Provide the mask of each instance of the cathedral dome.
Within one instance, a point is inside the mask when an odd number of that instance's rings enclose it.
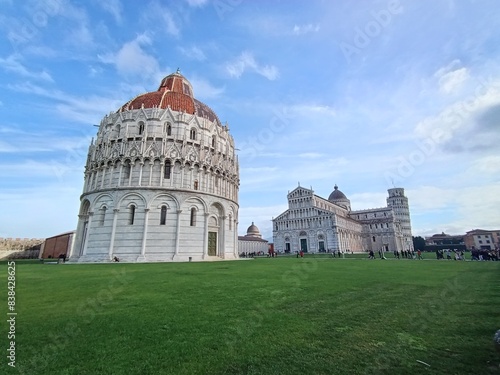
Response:
[[[216,121],[218,125],[221,125],[220,121],[212,109],[205,104],[194,98],[192,86],[188,80],[178,71],[163,78],[157,91],[150,92],[139,95],[128,102],[119,109],[118,112],[140,109],[141,108],[159,108],[163,109],[170,108],[175,111],[182,112],[190,114],[194,114],[200,117],[206,118],[212,121]]]
[[[342,200],[346,200],[347,198],[344,193],[339,190],[337,185],[335,185],[334,188],[334,190],[330,195],[328,199],[330,201]]]
[[[260,231],[256,225],[255,226],[253,221],[252,224],[248,227],[247,232],[247,236],[252,236],[261,237]]]

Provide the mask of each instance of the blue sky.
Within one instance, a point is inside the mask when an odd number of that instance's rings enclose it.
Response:
[[[413,234],[426,236],[439,232],[458,234],[475,228],[499,229],[500,197],[500,8],[495,0],[347,1],[189,0],[185,1],[65,0],[26,1],[0,0],[0,196],[1,202],[0,237],[47,237],[75,228],[88,146],[102,117],[140,93],[156,90],[161,79],[178,68],[193,85],[195,97],[209,105],[230,128],[240,152],[240,235],[254,221],[267,239],[272,239],[271,219],[287,209],[286,194],[298,185],[312,187],[317,195],[327,198],[336,183],[348,197],[354,210],[385,206],[388,187],[404,187],[410,202]]]

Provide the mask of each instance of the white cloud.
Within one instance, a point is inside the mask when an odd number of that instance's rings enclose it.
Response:
[[[307,152],[309,153],[302,153],[298,155],[299,158],[314,159],[318,159],[323,157],[325,156],[319,153],[311,152]]]
[[[469,77],[469,73],[468,69],[464,67],[445,74],[439,78],[439,86],[441,91],[447,94],[451,93],[459,89],[462,85]]]
[[[0,153],[11,153],[20,152],[21,150],[20,148],[9,143],[4,141],[0,140]]]
[[[434,74],[435,77],[438,78],[442,77],[442,76],[451,71],[453,71],[460,67],[462,64],[460,60],[459,59],[455,59],[452,61],[447,65],[438,69]]]
[[[64,118],[72,121],[81,122],[87,124],[95,124],[99,122],[104,113],[109,113],[110,110],[118,109],[120,105],[124,103],[125,99],[121,99],[92,95],[87,97],[81,96],[74,96],[68,93],[58,90],[48,90],[39,86],[30,83],[11,85],[6,86],[15,91],[37,95],[53,99],[58,102],[51,104],[46,110],[55,111]]]
[[[275,66],[271,65],[261,65],[257,62],[252,54],[248,52],[242,52],[241,55],[231,62],[226,64],[226,70],[231,77],[238,78],[246,71],[249,70],[261,75],[270,80],[274,80],[278,78],[279,74],[278,70]]]
[[[13,72],[20,75],[24,77],[40,80],[46,81],[53,82],[51,75],[45,71],[38,72],[34,72],[30,71],[22,64],[18,61],[21,59],[21,55],[13,54],[4,59],[5,58],[0,58],[0,64],[6,71]]]
[[[180,35],[180,29],[177,22],[182,18],[180,17],[175,17],[171,10],[171,7],[166,6],[162,6],[159,1],[153,1],[146,7],[145,7],[143,12],[142,17],[150,30],[152,26],[159,27],[163,31],[172,36],[177,37]]]
[[[208,0],[186,0],[186,2],[190,5],[188,6],[197,7],[201,7],[208,3]]]
[[[69,23],[66,24],[67,27],[61,31],[59,36],[64,39],[66,44],[80,48],[84,47],[88,48],[94,46],[94,36],[92,32],[94,29],[89,26],[89,18],[86,10],[83,6],[79,7],[68,1],[59,1],[56,6],[57,13],[69,20]],[[42,2],[40,2],[41,12],[46,5]]]
[[[463,97],[441,110],[439,114],[425,118],[417,124],[414,131],[416,136],[420,138],[434,139],[435,143],[443,143],[456,136],[459,132],[473,127],[475,119],[486,109],[500,104],[500,98],[499,81],[490,80],[487,82],[483,80],[477,80],[476,89],[467,96]]]
[[[115,18],[116,22],[120,23],[122,19],[122,5],[120,1],[121,0],[107,0],[105,1],[99,1],[96,3],[104,9],[104,10],[108,12]]]
[[[465,67],[461,67],[461,60],[456,59],[447,65],[441,68],[434,73],[434,77],[438,80],[438,86],[440,91],[446,94],[449,94],[457,91],[466,82],[470,75],[469,70]]]
[[[105,63],[110,63],[115,65],[119,73],[123,75],[138,75],[144,77],[150,77],[156,74],[159,70],[159,64],[155,57],[149,54],[144,50],[144,46],[150,45],[152,42],[150,38],[145,34],[141,34],[135,39],[124,44],[119,51],[115,54],[100,55],[98,56],[101,61]]]
[[[178,47],[179,50],[183,55],[192,60],[202,61],[206,60],[206,57],[203,51],[199,48],[195,46],[193,46],[188,48],[182,47]]]
[[[312,24],[308,24],[304,25],[294,25],[293,30],[293,34],[298,35],[302,35],[307,34],[313,32],[317,32],[321,29],[320,28],[319,24],[314,25]]]
[[[312,103],[304,103],[306,104],[295,105],[288,107],[288,111],[296,115],[302,115],[307,114],[308,117],[313,113],[314,115],[327,116],[336,116],[337,114],[336,110],[332,107],[327,105],[323,105]]]
[[[498,229],[500,225],[498,221],[498,213],[496,208],[500,205],[500,197],[498,194],[500,187],[498,184],[487,184],[480,186],[473,186],[467,187],[459,186],[452,188],[443,188],[432,186],[424,186],[420,188],[409,191],[407,195],[411,196],[410,207],[412,216],[418,218],[423,215],[428,218],[432,217],[432,213],[438,215],[444,212],[450,212],[446,219],[439,217],[437,227],[435,222],[426,221],[418,225],[412,224],[412,230],[414,235],[430,235],[434,233],[443,231],[447,233],[456,234],[462,234],[473,227],[477,228],[494,229]]]
[[[190,79],[190,83],[192,84],[194,92],[196,98],[201,99],[212,99],[220,97],[224,93],[225,89],[224,87],[215,87],[210,84],[207,80],[200,78],[194,77]]]

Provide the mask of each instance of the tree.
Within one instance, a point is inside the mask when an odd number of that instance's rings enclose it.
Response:
[[[425,239],[420,236],[412,236],[413,246],[414,249],[416,250],[420,250],[424,251],[425,249]]]

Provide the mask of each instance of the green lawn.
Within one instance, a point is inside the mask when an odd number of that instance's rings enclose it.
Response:
[[[396,260],[336,259],[308,255],[303,260],[292,257],[265,258],[230,262],[138,264],[54,265],[17,262],[16,275],[16,369],[8,368],[6,355],[0,366],[0,373],[31,374],[302,374],[499,374],[500,357],[493,348],[493,334],[500,326],[500,262],[476,262]],[[8,348],[6,321],[7,305],[7,264],[2,262],[0,273],[4,286],[0,301],[4,315],[0,340],[4,354]]]

